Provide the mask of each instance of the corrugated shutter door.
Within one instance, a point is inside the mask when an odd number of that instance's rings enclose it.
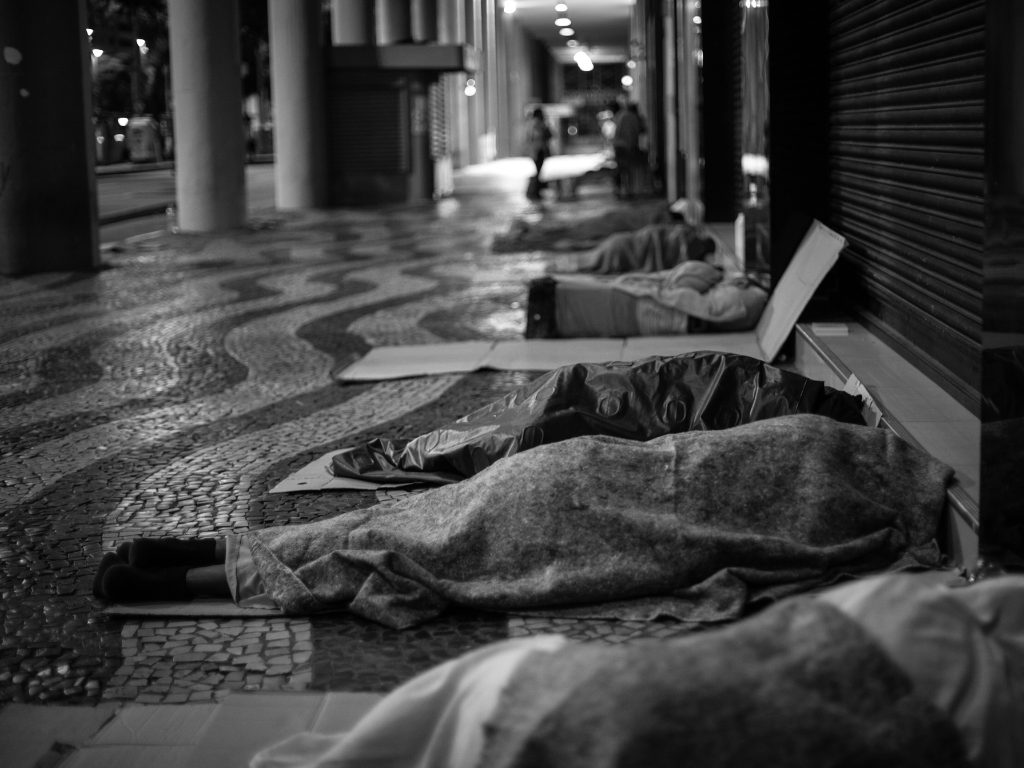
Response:
[[[360,72],[358,80],[353,79],[351,71],[331,72],[329,83],[328,112],[328,147],[333,174],[360,173],[405,173],[409,171],[408,96],[405,79]]]
[[[830,12],[830,148],[831,224],[850,241],[841,261],[840,282],[846,299],[886,336],[913,354],[962,401],[974,400],[980,387],[981,282],[984,178],[984,0],[832,0]]]

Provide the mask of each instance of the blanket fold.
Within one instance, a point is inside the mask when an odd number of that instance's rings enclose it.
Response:
[[[736,618],[754,603],[834,581],[844,575],[908,564],[933,567],[940,561],[934,538],[952,470],[884,430],[841,424],[825,417],[802,415],[770,419],[726,430],[667,435],[645,443],[603,436],[577,438],[536,448],[500,461],[470,480],[326,520],[253,532],[253,556],[271,596],[289,614],[339,606],[392,627],[408,627],[436,616],[450,603],[499,612],[536,611],[557,615],[564,608],[593,617],[648,618],[664,616],[686,621],[716,621]]]

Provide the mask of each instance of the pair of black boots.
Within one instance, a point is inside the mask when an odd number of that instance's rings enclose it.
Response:
[[[93,584],[93,593],[97,598],[120,603],[156,601],[189,601],[194,597],[187,587],[186,576],[188,570],[217,564],[215,539],[138,538],[131,542],[125,542],[118,546],[116,551],[106,553],[101,560]]]

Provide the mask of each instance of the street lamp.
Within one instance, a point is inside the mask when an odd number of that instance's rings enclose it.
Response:
[[[573,57],[578,66],[581,71],[586,72],[592,71],[594,68],[594,64],[586,51],[580,50]]]

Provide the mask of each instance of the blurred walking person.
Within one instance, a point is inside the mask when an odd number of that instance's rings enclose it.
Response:
[[[528,198],[532,200],[538,200],[542,197],[540,193],[542,186],[540,175],[543,164],[546,158],[550,156],[549,144],[553,134],[544,119],[543,109],[537,107],[533,112],[527,128],[527,149],[536,166],[536,175],[531,179],[526,193]]]

